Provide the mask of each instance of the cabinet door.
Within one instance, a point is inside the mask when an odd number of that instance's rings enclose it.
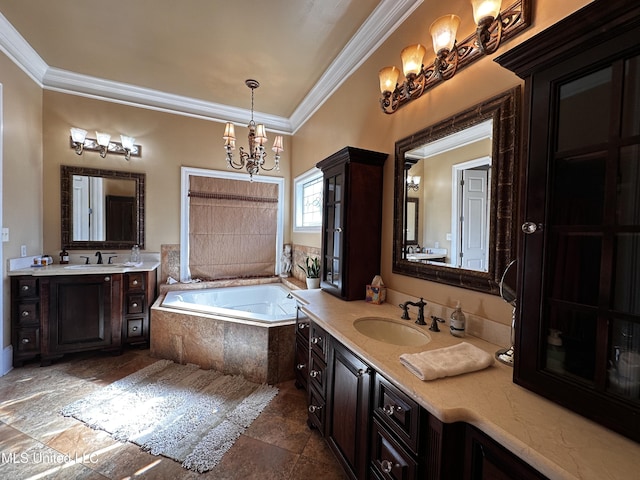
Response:
[[[368,458],[369,420],[371,390],[371,368],[343,346],[332,339],[329,369],[330,385],[328,389],[328,396],[329,414],[327,418],[327,436],[329,444],[345,468],[352,478],[366,478]]]
[[[546,480],[544,476],[481,432],[473,427],[468,425],[465,450],[465,470],[463,478],[471,480]]]
[[[43,282],[43,291],[46,285],[48,300],[48,332],[49,354],[57,354],[111,346],[115,339],[118,343],[121,338],[114,339],[111,316],[112,304],[112,275],[77,275],[53,277]]]
[[[323,248],[323,267],[321,280],[324,288],[339,296],[342,296],[344,253],[343,249],[344,221],[343,209],[344,203],[344,167],[341,166],[326,172],[324,178],[324,195]]]
[[[530,81],[531,100],[529,158],[524,205],[524,231],[522,263],[523,278],[519,298],[521,321],[516,347],[515,377],[516,382],[640,441],[640,194],[640,46],[640,28],[636,26],[617,37],[595,44],[577,54],[563,57],[563,61],[536,72]]]

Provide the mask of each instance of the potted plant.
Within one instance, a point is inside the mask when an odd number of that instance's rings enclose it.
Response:
[[[304,271],[306,276],[306,283],[308,289],[315,289],[319,288],[320,280],[320,265],[319,258],[307,256],[305,262],[305,266],[298,264],[298,267]]]

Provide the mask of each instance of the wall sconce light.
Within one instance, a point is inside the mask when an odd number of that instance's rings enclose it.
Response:
[[[87,138],[87,131],[79,128],[72,127],[70,130],[71,134],[71,148],[75,149],[76,154],[81,155],[85,150],[98,152],[102,158],[106,157],[107,153],[111,153],[124,155],[126,161],[130,161],[131,156],[137,157],[141,157],[141,146],[134,144],[135,138],[123,135],[120,136],[121,143],[115,142],[111,142],[111,137],[109,134],[96,131],[96,139]]]
[[[475,32],[460,42],[456,41],[457,30],[461,19],[456,15],[450,14],[439,18],[432,23],[430,29],[435,57],[432,63],[424,66],[423,61],[427,49],[419,43],[402,49],[401,56],[405,80],[398,84],[399,70],[394,66],[382,68],[379,72],[379,78],[381,94],[380,103],[383,113],[392,114],[401,106],[412,100],[419,98],[424,92],[445,80],[452,78],[457,71],[486,55],[495,53],[502,41],[512,37],[530,25],[530,0],[517,0],[513,5],[500,12],[502,0],[471,0],[474,18],[477,28]]]
[[[407,188],[414,191],[418,191],[420,183],[420,177],[418,176],[414,176],[408,175],[407,178]]]

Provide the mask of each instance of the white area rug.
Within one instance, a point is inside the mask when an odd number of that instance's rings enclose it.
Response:
[[[94,428],[109,432],[116,440],[133,442],[154,455],[162,455],[182,463],[183,468],[203,473],[214,468],[240,435],[278,393],[277,387],[252,383],[239,376],[229,376],[210,370],[203,370],[193,365],[180,365],[167,360],[161,360],[61,409],[63,416],[71,416]]]

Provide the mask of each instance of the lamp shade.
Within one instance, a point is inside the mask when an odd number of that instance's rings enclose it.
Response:
[[[224,135],[223,133],[223,138],[226,142],[224,143],[227,144],[231,140],[235,140],[235,134],[234,127],[233,123],[229,122],[227,122],[225,126]]]
[[[402,50],[401,55],[404,77],[416,76],[421,72],[423,59],[427,49],[422,44],[416,44],[407,47]]]
[[[430,28],[430,33],[432,37],[434,52],[438,55],[444,51],[448,52],[452,50],[456,41],[456,35],[460,22],[460,18],[456,15],[450,14],[437,18],[432,24]]]
[[[255,141],[258,145],[262,146],[267,142],[267,138],[265,128],[263,124],[259,124],[256,126]]]
[[[283,152],[283,136],[279,135],[275,137],[274,143],[272,149],[276,154],[277,155],[278,155]]]
[[[135,139],[136,138],[128,136],[122,135],[121,134],[121,139],[122,147],[129,151],[133,150]]]
[[[108,147],[108,146],[110,142],[110,135],[106,133],[103,133],[96,131],[97,142],[100,146],[104,147]]]
[[[501,6],[501,0],[471,0],[475,24],[480,25],[483,23],[490,23],[499,15]]]
[[[79,128],[73,127],[69,129],[71,130],[70,131],[73,142],[81,144],[84,143],[87,133],[87,131]]]
[[[387,92],[392,92],[395,90],[400,71],[394,66],[382,68],[379,72],[380,89],[383,94]]]

